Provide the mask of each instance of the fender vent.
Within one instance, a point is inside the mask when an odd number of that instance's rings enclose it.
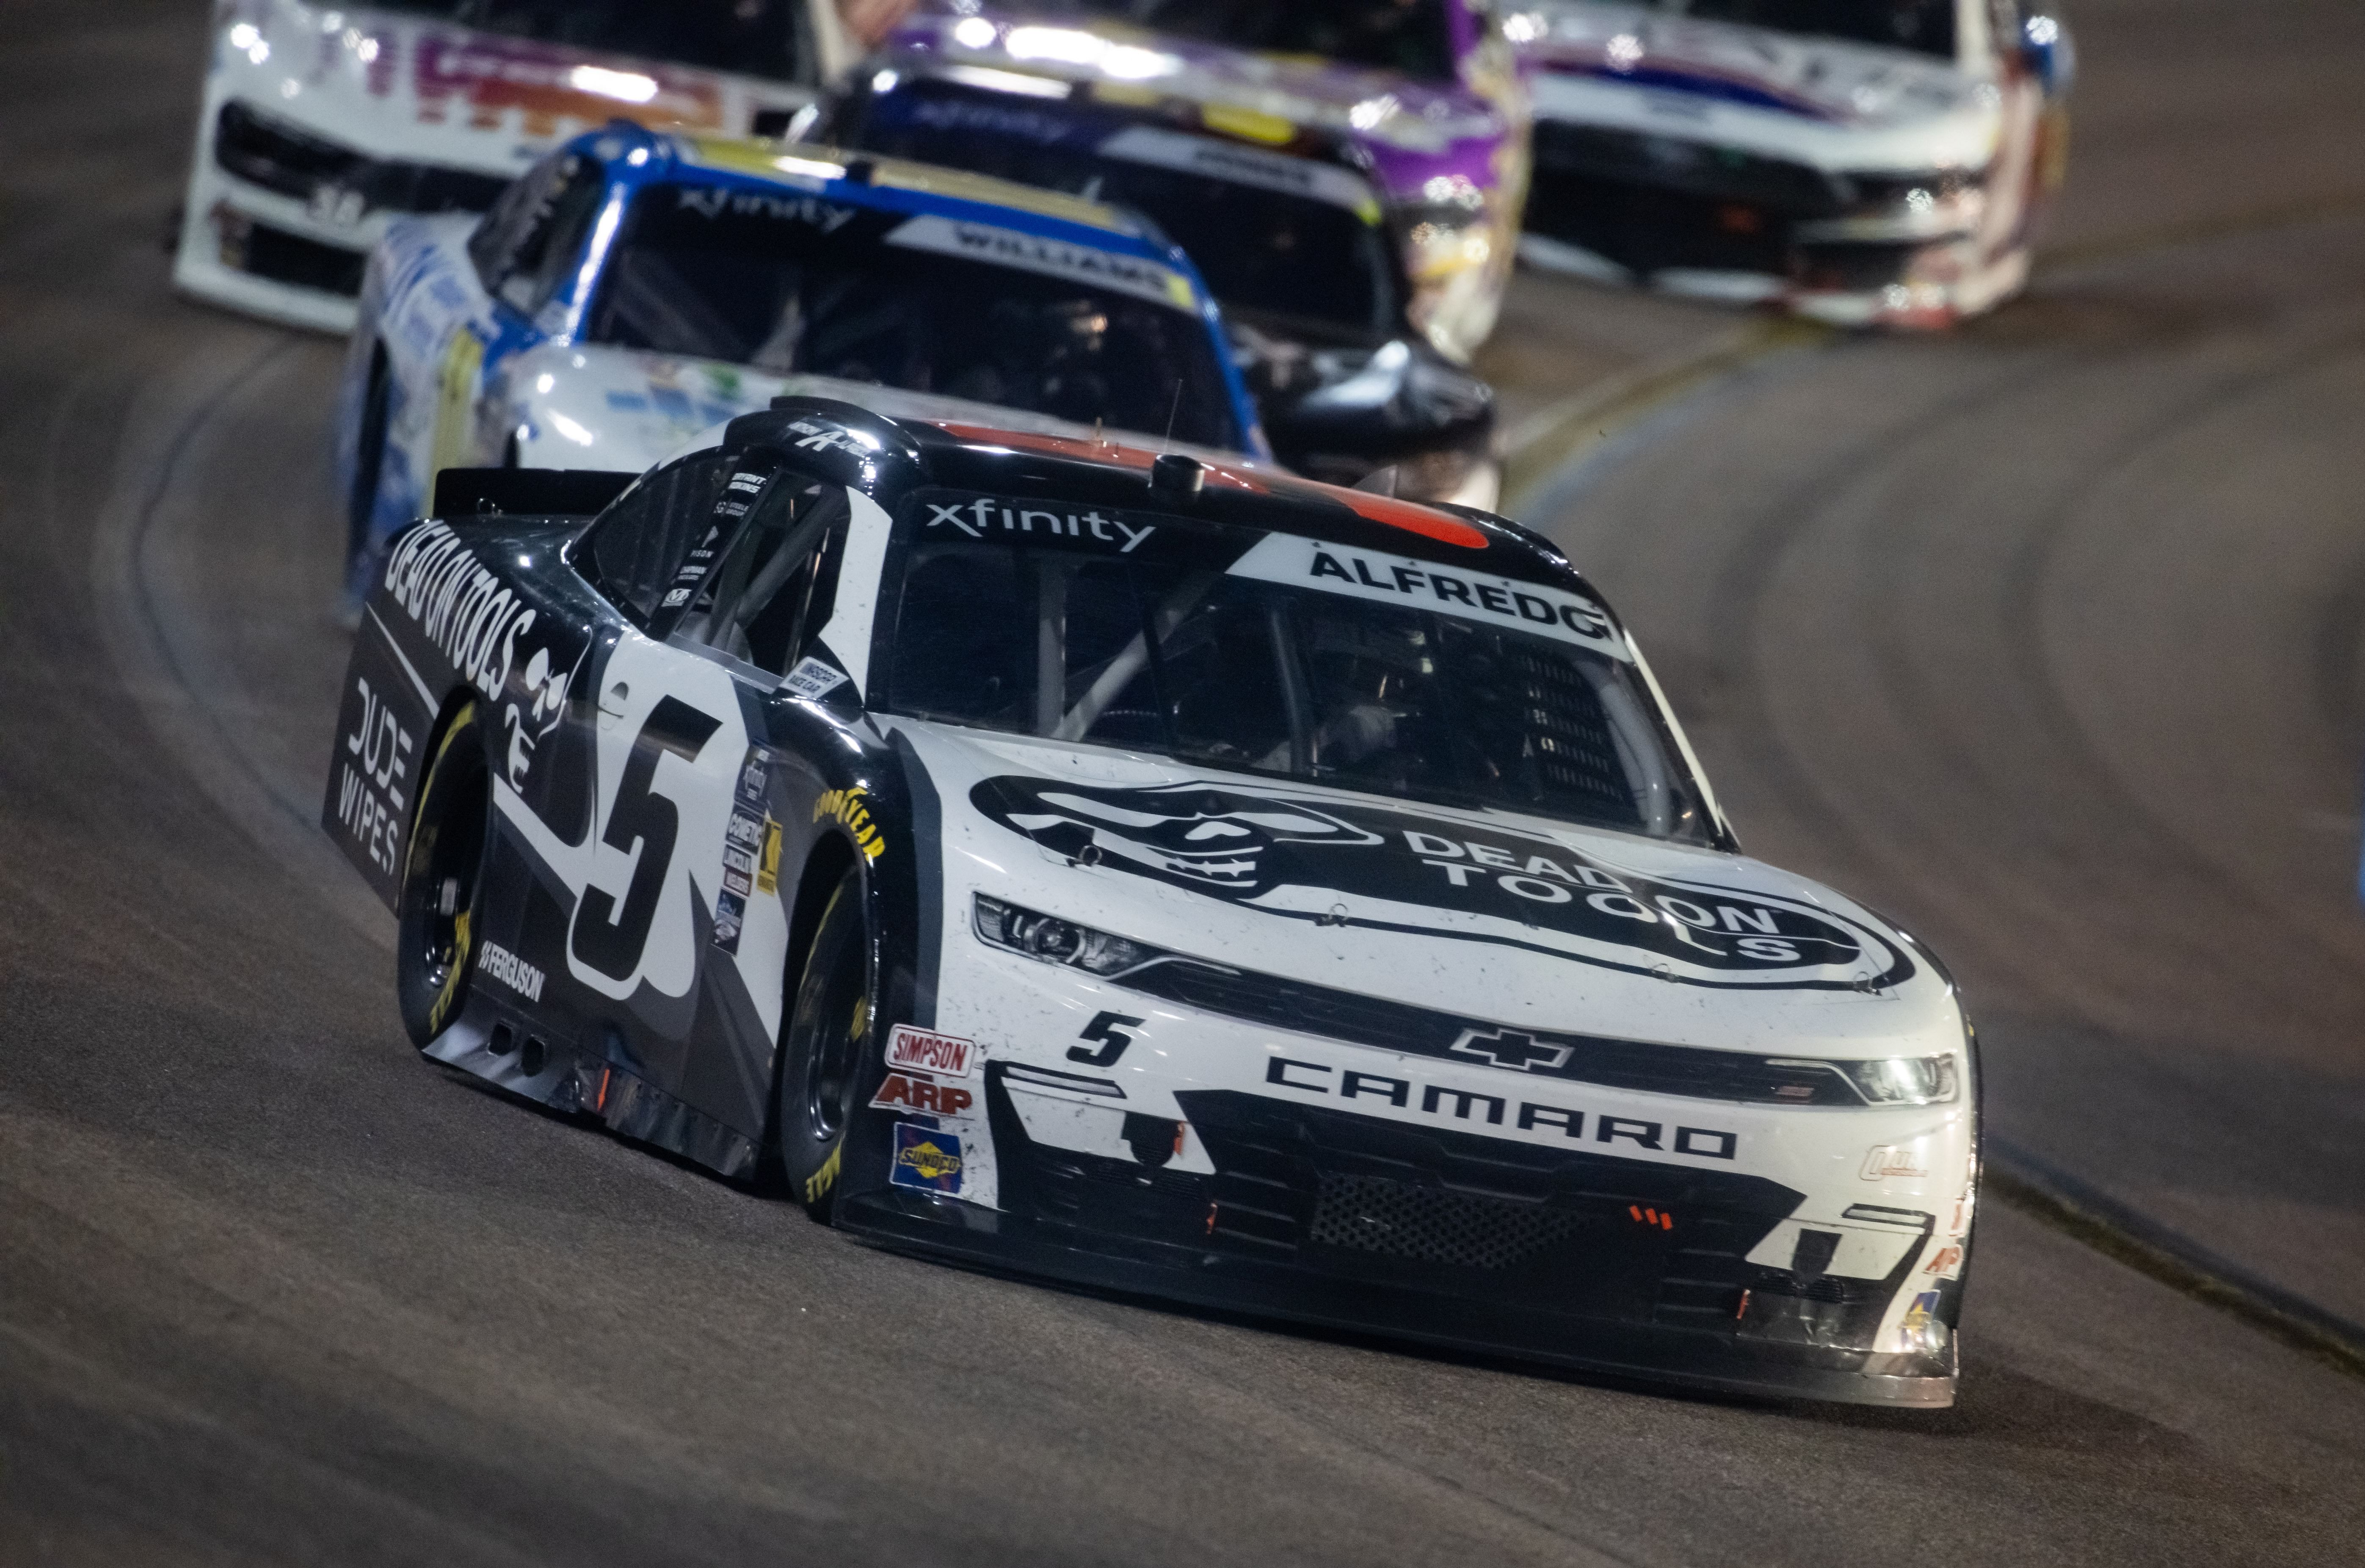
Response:
[[[1575,1232],[1583,1223],[1582,1215],[1536,1204],[1470,1193],[1373,1176],[1324,1173],[1309,1232],[1313,1243],[1410,1258],[1433,1263],[1489,1270],[1505,1268]]]

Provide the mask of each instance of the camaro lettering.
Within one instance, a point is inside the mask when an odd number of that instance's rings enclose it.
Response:
[[[1409,1081],[1354,1069],[1341,1070],[1326,1063],[1275,1055],[1268,1058],[1264,1081],[1283,1090],[1345,1100],[1377,1100],[1389,1107],[1442,1122],[1477,1122],[1498,1126],[1507,1123],[1522,1132],[1557,1132],[1568,1139],[1583,1139],[1587,1120],[1585,1112],[1522,1099],[1513,1113],[1509,1097],[1434,1084],[1424,1085],[1416,1103]],[[1663,1123],[1599,1114],[1593,1118],[1596,1143],[1629,1142],[1655,1152],[1670,1151]],[[1690,1157],[1731,1161],[1737,1158],[1741,1139],[1735,1132],[1679,1126],[1675,1129],[1671,1152]]]

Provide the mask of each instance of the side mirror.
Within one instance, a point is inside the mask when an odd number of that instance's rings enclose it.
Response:
[[[2027,17],[2022,26],[2021,53],[2031,73],[2036,76],[2048,95],[2057,96],[2068,92],[2075,73],[2075,48],[2067,28],[2057,17],[2044,12],[2034,12]]]

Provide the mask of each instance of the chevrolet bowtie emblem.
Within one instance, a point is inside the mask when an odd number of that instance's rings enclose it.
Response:
[[[1516,1030],[1487,1031],[1465,1030],[1451,1048],[1453,1053],[1485,1059],[1498,1066],[1521,1070],[1560,1068],[1569,1059],[1574,1048],[1569,1045],[1538,1041],[1533,1036]]]

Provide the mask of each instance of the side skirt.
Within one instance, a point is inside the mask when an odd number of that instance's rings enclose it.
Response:
[[[479,996],[423,1054],[561,1114],[591,1117],[622,1137],[663,1149],[735,1180],[753,1175],[759,1153],[757,1142],[566,1038],[554,1036],[547,1024]]]

